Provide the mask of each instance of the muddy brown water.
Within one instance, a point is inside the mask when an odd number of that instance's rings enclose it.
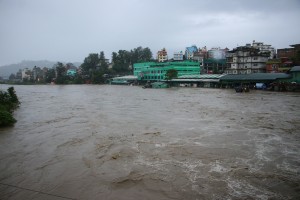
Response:
[[[14,114],[18,121],[14,127],[0,129],[0,199],[49,199],[53,200],[68,199],[186,199],[300,199],[300,93],[278,93],[262,91],[252,91],[248,93],[240,94],[230,89],[225,90],[198,88],[144,89],[140,87],[99,85],[75,85],[61,86],[14,86],[22,103],[19,109]],[[6,89],[8,85],[0,85],[1,89]]]

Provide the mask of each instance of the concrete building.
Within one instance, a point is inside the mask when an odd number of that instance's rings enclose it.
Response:
[[[270,59],[266,62],[266,72],[269,73],[286,73],[290,70],[291,70],[294,65],[293,66],[293,62],[286,57],[280,57],[282,58]]]
[[[277,57],[280,58],[286,58],[292,61],[292,59],[295,65],[300,65],[300,44],[293,44],[295,45],[290,45],[292,48],[277,49]]]
[[[30,79],[31,77],[31,71],[27,68],[23,69],[22,68],[21,75],[22,80],[26,79]]]
[[[183,59],[183,52],[181,51],[179,52],[174,52],[173,59],[175,61],[182,61]]]
[[[257,49],[262,53],[269,53],[269,57],[267,58],[272,59],[276,58],[276,49],[270,45],[264,44],[262,43],[264,42],[255,42],[255,40],[253,40],[252,47]]]
[[[157,58],[158,62],[166,62],[168,60],[168,56],[167,52],[165,48],[161,49],[163,50],[157,52]]]
[[[207,56],[208,58],[219,59],[226,59],[226,54],[229,49],[228,48],[222,49],[219,47],[215,48],[217,47],[213,48],[211,48],[211,49],[207,51]]]
[[[157,63],[153,62],[141,63],[136,63],[132,66],[134,66],[134,76],[137,76],[139,81],[161,81],[165,80],[165,76],[166,72],[170,69],[174,69],[178,71],[178,76],[185,75],[191,75],[200,74],[200,64],[199,62],[191,61],[182,61],[180,62],[171,62]]]
[[[201,67],[203,63],[203,60],[207,58],[207,51],[206,46],[201,49],[199,47],[198,51],[194,52],[193,55],[193,60],[200,62],[201,62]]]
[[[224,73],[225,70],[227,65],[226,64],[226,59],[218,59],[210,58],[206,58],[204,59],[203,60],[203,65],[201,73],[204,74],[220,74]]]
[[[226,56],[227,69],[225,71],[226,74],[245,74],[258,73],[262,73],[266,72],[266,62],[267,62],[270,55],[270,53],[265,51],[261,51],[259,48],[251,46],[252,45],[248,44],[245,46],[241,46],[234,49],[228,52]]]
[[[198,50],[197,46],[195,45],[190,46],[192,47],[186,47],[185,54],[186,59],[188,60],[192,60],[193,58],[194,52],[197,52]]]

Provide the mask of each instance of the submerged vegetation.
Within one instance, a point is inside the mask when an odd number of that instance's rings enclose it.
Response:
[[[20,103],[16,94],[14,87],[10,87],[6,90],[8,91],[4,91],[0,90],[0,127],[13,125],[16,121],[16,120],[12,115],[13,111],[18,107]]]

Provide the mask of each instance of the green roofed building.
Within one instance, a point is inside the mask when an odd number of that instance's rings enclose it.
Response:
[[[229,74],[225,76],[223,76],[219,79],[223,82],[237,82],[241,83],[241,82],[245,83],[252,82],[256,82],[262,83],[273,82],[279,80],[291,78],[289,74],[281,73],[254,73],[252,74]]]
[[[300,66],[294,66],[290,71],[291,77],[289,81],[292,82],[294,82],[300,84]]]
[[[140,63],[136,63],[133,65],[134,75],[138,77],[138,80],[143,81],[161,81],[165,80],[165,76],[166,72],[170,69],[174,69],[178,72],[178,76],[187,75],[200,75],[200,62],[194,61],[182,61],[180,62],[170,62],[158,63],[154,62]]]

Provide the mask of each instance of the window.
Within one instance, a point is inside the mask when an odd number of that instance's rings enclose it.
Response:
[[[253,60],[257,60],[259,58],[255,57],[254,56]]]

